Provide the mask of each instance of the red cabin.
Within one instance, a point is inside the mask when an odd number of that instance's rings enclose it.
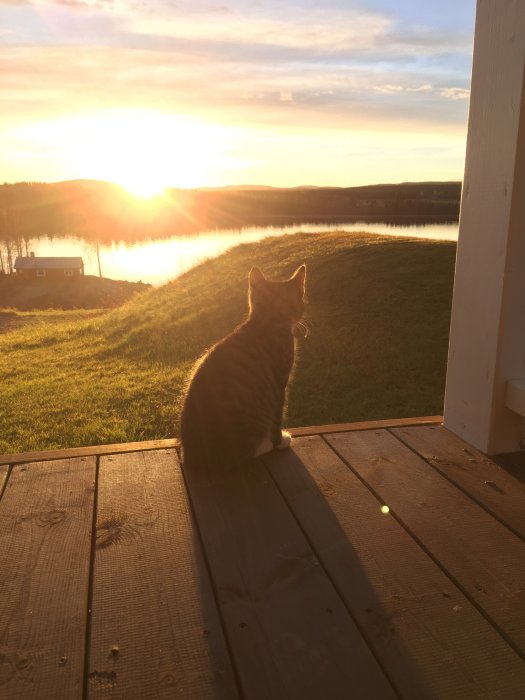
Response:
[[[18,256],[15,261],[14,268],[18,275],[29,278],[47,278],[70,277],[77,277],[84,274],[84,264],[81,257],[38,257],[33,254],[29,256]]]

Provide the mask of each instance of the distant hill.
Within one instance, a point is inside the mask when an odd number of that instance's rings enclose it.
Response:
[[[158,238],[213,228],[233,228],[245,225],[266,225],[288,223],[336,221],[373,218],[397,220],[414,217],[439,220],[457,220],[459,212],[461,182],[434,182],[373,185],[347,188],[306,186],[286,189],[257,186],[245,186],[234,188],[190,190],[170,189],[162,196],[147,200],[137,198],[118,185],[101,181],[77,180],[50,184],[36,183],[0,184],[0,240],[19,240],[45,235],[63,236],[72,235],[91,240],[110,241]]]
[[[245,184],[241,185],[231,185],[220,187],[204,187],[194,188],[198,191],[231,191],[238,190],[236,191],[257,190],[274,190],[279,188],[273,186],[252,184]]]

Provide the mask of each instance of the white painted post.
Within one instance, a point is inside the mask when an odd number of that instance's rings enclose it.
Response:
[[[525,373],[525,0],[478,0],[477,10],[465,173],[463,185],[446,388],[444,422],[446,427],[487,454],[515,451],[525,447],[525,418],[518,414],[525,403],[519,396]]]

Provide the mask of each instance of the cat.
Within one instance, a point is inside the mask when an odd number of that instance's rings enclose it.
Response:
[[[306,266],[302,264],[288,280],[280,282],[267,280],[259,268],[253,266],[249,275],[249,314],[246,320],[231,333],[214,345],[195,365],[184,400],[181,417],[181,434],[184,470],[232,471],[253,459],[276,448],[287,448],[291,443],[291,436],[281,426],[287,384],[294,364],[295,344],[293,329],[303,316],[306,272]]]

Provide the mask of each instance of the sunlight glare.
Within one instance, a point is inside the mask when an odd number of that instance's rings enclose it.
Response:
[[[154,177],[145,178],[129,176],[129,178],[125,177],[113,180],[121,185],[127,191],[134,196],[149,200],[164,193],[166,189],[166,183]]]
[[[19,135],[43,144],[50,153],[56,148],[67,152],[68,169],[76,171],[79,178],[102,180],[119,184],[132,193],[147,198],[160,194],[167,187],[193,188],[215,184],[222,169],[236,164],[230,154],[236,138],[234,130],[228,127],[152,110],[121,109],[100,111],[49,122],[30,124],[18,129]]]
[[[104,179],[119,183],[134,194],[146,197],[161,193],[165,187],[196,187],[206,184],[211,169],[220,167],[224,139],[220,139],[219,128],[156,112],[136,111],[122,111],[103,114],[92,122],[94,131],[95,151],[104,152],[103,161]],[[103,148],[96,148],[99,143]]]

